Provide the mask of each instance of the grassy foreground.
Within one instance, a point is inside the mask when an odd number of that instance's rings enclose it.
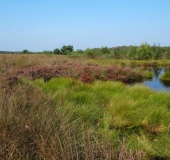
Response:
[[[43,159],[66,160],[84,159],[89,160],[103,159],[110,160],[130,160],[134,159],[141,160],[145,160],[170,159],[170,94],[166,92],[156,92],[148,88],[138,84],[133,86],[129,86],[114,80],[119,80],[126,83],[130,80],[137,80],[140,76],[139,72],[144,73],[145,77],[152,77],[151,73],[136,69],[134,71],[130,69],[137,66],[151,66],[158,65],[166,61],[156,61],[157,63],[149,61],[133,61],[101,60],[77,58],[71,58],[66,56],[52,55],[12,55],[0,55],[0,159],[9,159],[26,160],[30,159],[41,160]],[[130,66],[130,68],[125,68],[122,66]],[[167,60],[165,65],[170,65]],[[107,65],[115,65],[111,67],[107,67]]]
[[[85,84],[78,80],[67,78],[54,78],[46,82],[42,79],[37,79],[33,81],[26,79],[22,79],[21,83],[14,86],[10,92],[5,89],[0,89],[0,145],[1,143],[0,156],[3,159],[123,159],[143,159],[170,158],[170,138],[169,134],[170,118],[170,94],[165,92],[155,92],[138,84],[133,87],[129,87],[120,82],[109,82],[96,81],[91,84]]]

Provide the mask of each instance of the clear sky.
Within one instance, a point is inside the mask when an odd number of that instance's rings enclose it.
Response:
[[[143,42],[148,42],[151,46],[154,43],[160,43],[161,46],[170,46],[170,0],[0,0],[0,50],[13,51],[20,51],[26,49],[30,51],[35,51],[52,50],[56,48],[60,48],[64,45],[73,45],[75,50],[80,49],[93,48],[105,46],[112,47],[126,45],[139,45]]]

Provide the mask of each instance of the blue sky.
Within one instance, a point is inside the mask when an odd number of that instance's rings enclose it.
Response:
[[[26,49],[30,51],[35,51],[52,50],[56,48],[60,48],[64,45],[73,45],[75,50],[80,49],[92,48],[105,46],[112,47],[126,45],[139,45],[143,42],[148,42],[151,46],[154,43],[160,43],[161,46],[170,46],[170,0],[0,0],[0,50],[15,51],[20,51]]]

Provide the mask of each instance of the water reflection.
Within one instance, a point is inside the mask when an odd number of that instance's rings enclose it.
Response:
[[[164,81],[159,79],[160,76],[166,71],[170,70],[170,68],[150,68],[152,69],[148,69],[152,72],[153,72],[153,78],[150,80],[145,81],[143,84],[150,87],[151,88],[155,90],[163,90],[170,91],[170,81]]]
[[[164,72],[162,68],[152,68],[151,72],[152,70],[154,77],[154,78],[159,79],[159,76]]]
[[[162,80],[159,81],[163,84],[161,85],[164,85],[166,87],[170,87],[170,81]]]

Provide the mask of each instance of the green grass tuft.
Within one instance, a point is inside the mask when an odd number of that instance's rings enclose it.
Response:
[[[46,82],[42,79],[30,80],[22,77],[22,83],[15,86],[12,91],[13,94],[6,95],[1,91],[1,101],[0,117],[1,129],[6,136],[12,135],[4,141],[4,145],[10,153],[7,158],[12,154],[17,159],[26,159],[26,156],[37,159],[62,159],[67,156],[70,159],[87,159],[88,155],[93,159],[109,156],[115,159],[118,155],[124,159],[152,159],[156,157],[170,158],[169,154],[170,140],[169,136],[170,124],[170,94],[166,92],[156,92],[139,84],[132,86],[127,86],[121,82],[103,81],[96,81],[91,84],[85,84],[77,80],[69,78],[54,78]],[[27,149],[22,152],[21,147]],[[20,153],[16,152],[20,150]],[[35,153],[35,155],[30,154]]]
[[[170,81],[170,71],[166,71],[162,76],[161,74],[160,80],[166,81]]]

